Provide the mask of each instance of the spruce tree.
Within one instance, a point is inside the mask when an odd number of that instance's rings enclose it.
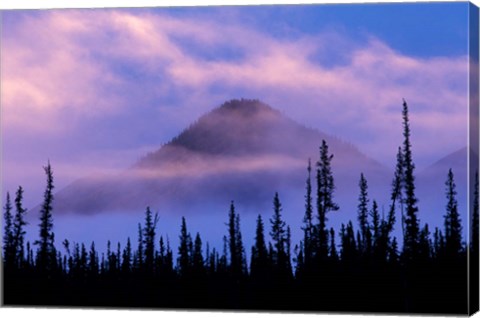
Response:
[[[445,242],[444,237],[441,231],[436,227],[434,233],[433,253],[436,258],[439,259],[443,258],[445,250]]]
[[[12,249],[14,254],[14,261],[16,267],[21,267],[24,261],[24,243],[26,231],[25,230],[25,226],[28,224],[25,220],[25,215],[27,211],[23,206],[23,189],[20,185],[16,193],[15,204],[16,211],[14,219],[13,228],[13,245]]]
[[[328,150],[328,146],[325,140],[322,140],[322,144],[320,148],[320,159],[317,163],[317,210],[319,223],[318,226],[318,235],[317,239],[319,258],[320,260],[328,256],[328,230],[326,229],[327,213],[331,211],[335,211],[339,209],[338,205],[333,200],[333,196],[335,188],[334,180],[331,168],[331,162],[333,158],[333,154],[329,154]]]
[[[144,245],[143,230],[140,223],[138,223],[138,245],[135,260],[136,264],[135,268],[139,271],[143,271],[144,267]]]
[[[374,252],[378,260],[379,256],[380,253],[379,248],[381,244],[381,234],[380,215],[378,210],[378,206],[376,200],[373,200],[373,204],[371,212],[372,224],[372,228],[373,244]]]
[[[426,261],[430,259],[431,258],[432,250],[432,245],[430,237],[430,233],[429,229],[428,224],[425,224],[423,228],[421,230],[419,234],[419,242],[418,247],[419,249],[417,254],[418,254],[419,259]]]
[[[281,212],[283,208],[279,199],[278,193],[275,193],[273,203],[274,209],[274,213],[270,221],[271,225],[271,229],[270,233],[273,243],[274,260],[274,264],[278,267],[282,267],[286,266],[286,249],[285,245],[286,241],[286,225],[282,218]]]
[[[129,236],[127,239],[127,243],[123,252],[122,259],[122,271],[124,275],[127,274],[129,274],[131,272],[132,252],[131,242]]]
[[[191,236],[187,229],[185,217],[182,217],[181,229],[180,234],[180,241],[178,253],[178,264],[180,276],[184,278],[188,276],[190,272],[191,268],[191,251],[190,247],[192,243],[191,242]]]
[[[315,240],[314,235],[313,214],[312,197],[311,172],[311,160],[309,159],[307,168],[308,176],[306,182],[305,208],[305,213],[303,221],[304,225],[302,229],[304,233],[303,244],[303,260],[306,264],[310,264],[313,258],[313,254],[315,249],[314,244]]]
[[[410,139],[410,129],[408,113],[408,105],[404,99],[403,104],[402,118],[403,116],[403,134],[404,138],[403,147],[404,186],[405,196],[405,233],[404,238],[403,253],[406,260],[412,260],[418,252],[419,236],[420,232],[419,227],[417,200],[415,193],[415,181],[414,172],[415,166],[413,162],[412,151],[412,147]]]
[[[268,269],[268,253],[265,240],[263,219],[262,221],[261,215],[258,215],[256,225],[256,230],[254,246],[252,247],[251,260],[251,274],[255,279],[264,277],[267,273]]]
[[[454,257],[458,256],[462,248],[461,235],[462,229],[460,216],[458,210],[458,205],[456,197],[457,194],[456,189],[456,185],[454,179],[454,174],[450,168],[447,177],[447,181],[445,182],[446,188],[447,205],[446,206],[446,213],[444,217],[445,231],[445,236],[446,252],[449,257]]]
[[[94,277],[99,274],[98,254],[95,247],[95,243],[92,241],[90,248],[88,259],[88,269],[90,277]]]
[[[338,254],[336,249],[335,236],[335,232],[333,228],[330,228],[330,256],[331,260],[335,262],[338,261]]]
[[[393,219],[392,226],[395,221],[395,209],[397,204],[401,205],[400,206],[402,233],[405,237],[405,228],[404,224],[405,220],[404,213],[404,199],[403,195],[404,179],[404,162],[402,148],[399,146],[396,158],[396,166],[394,176],[392,183],[391,202],[389,216],[389,223],[391,219]]]
[[[244,249],[242,236],[240,224],[240,216],[241,215],[237,214],[235,220],[236,235],[237,249],[237,255],[239,255],[241,272],[242,275],[247,274],[248,268],[247,270],[247,265],[245,251]]]
[[[149,274],[153,274],[154,268],[155,246],[155,242],[156,228],[158,221],[158,212],[153,217],[150,207],[146,207],[145,224],[143,230],[144,257],[145,271]]]
[[[40,272],[47,272],[54,269],[56,258],[56,252],[54,244],[53,221],[52,211],[53,209],[53,191],[54,187],[53,180],[53,172],[49,161],[47,165],[44,169],[47,177],[47,183],[44,195],[44,199],[40,213],[40,220],[39,229],[40,227],[39,239],[34,243],[38,245],[37,256],[37,262],[36,264]]]
[[[240,218],[238,214],[236,214],[233,200],[230,205],[228,220],[228,241],[230,256],[230,271],[234,278],[237,279],[241,277],[245,269],[244,252],[240,227]]]
[[[360,192],[358,202],[358,216],[357,216],[359,224],[361,235],[362,241],[357,243],[361,244],[361,249],[363,253],[369,253],[371,246],[371,240],[370,227],[368,221],[368,205],[369,201],[368,196],[368,186],[367,181],[362,172],[361,174],[359,184]]]
[[[6,197],[6,201],[4,209],[4,224],[3,247],[3,257],[4,265],[7,269],[10,267],[13,261],[13,253],[12,249],[13,245],[13,224],[12,207],[10,197],[10,195],[7,191]]]
[[[202,276],[205,268],[204,259],[202,253],[202,243],[201,238],[199,233],[197,232],[196,236],[195,236],[193,253],[192,258],[192,262],[193,270],[194,274],[197,278]]]

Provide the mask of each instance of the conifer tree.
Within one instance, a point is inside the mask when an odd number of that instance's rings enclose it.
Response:
[[[292,271],[291,262],[291,231],[290,226],[287,225],[286,236],[286,240],[285,245],[287,261],[288,268],[290,272]]]
[[[271,229],[270,233],[273,243],[273,256],[274,264],[279,268],[286,267],[287,256],[286,251],[286,225],[282,218],[281,211],[282,213],[282,207],[281,203],[279,199],[278,193],[275,193],[273,203],[274,209],[274,213],[270,221],[271,225]]]
[[[441,259],[444,255],[443,254],[445,251],[445,242],[444,237],[441,231],[436,227],[434,233],[433,252],[434,255],[437,259]]]
[[[178,253],[178,262],[179,272],[182,277],[185,277],[189,275],[191,268],[191,247],[190,249],[191,243],[191,238],[190,234],[187,229],[186,221],[184,217],[182,217],[181,230],[180,237],[180,243]]]
[[[98,254],[96,250],[94,241],[92,241],[90,248],[88,259],[88,268],[89,274],[91,277],[95,277],[99,273]]]
[[[461,235],[462,229],[460,216],[458,210],[458,205],[456,197],[457,194],[456,189],[456,185],[454,179],[454,175],[451,169],[449,169],[447,180],[445,183],[446,187],[446,194],[447,198],[446,213],[444,217],[445,231],[445,236],[446,252],[449,257],[453,257],[458,256],[462,248]]]
[[[138,245],[135,260],[136,265],[135,268],[140,271],[143,271],[144,265],[144,245],[143,230],[140,223],[138,223]]]
[[[84,278],[87,272],[88,264],[88,254],[84,243],[81,244],[80,255],[80,266],[82,278]]]
[[[228,255],[227,257],[228,251],[228,240],[226,235],[224,235],[222,239],[223,244],[222,253],[217,263],[218,265],[218,271],[222,273],[225,273],[227,270],[227,261]]]
[[[296,245],[294,251],[296,256],[294,260],[296,264],[295,269],[295,278],[299,279],[300,278],[301,278],[304,273],[305,269],[305,263],[303,251],[305,250],[303,246],[303,241],[300,241],[299,245],[300,246]]]
[[[3,255],[4,265],[8,268],[13,261],[13,254],[12,250],[13,244],[13,224],[12,207],[10,197],[10,195],[7,191],[6,197],[6,201],[4,209],[4,224],[3,247]]]
[[[33,268],[33,252],[31,248],[31,246],[29,241],[27,241],[26,248],[27,257],[26,262],[27,267],[31,268],[32,266]]]
[[[167,235],[166,240],[166,244],[165,255],[162,262],[163,266],[163,273],[169,277],[173,276],[173,253],[171,249],[169,240]]]
[[[229,216],[228,215],[229,220],[227,225],[229,235],[228,240],[230,256],[230,270],[232,275],[237,279],[242,276],[242,274],[244,271],[244,252],[241,233],[240,226],[240,219],[238,214],[236,214],[233,200],[230,205]]]
[[[388,260],[391,264],[395,264],[397,263],[399,258],[398,249],[398,244],[395,236],[392,241],[392,243],[389,248],[388,255]]]
[[[261,278],[267,273],[268,269],[268,253],[265,240],[264,231],[264,226],[263,221],[260,214],[257,218],[256,227],[255,242],[252,248],[251,259],[251,273],[252,277]]]
[[[352,222],[349,221],[346,227],[342,223],[341,230],[341,247],[342,245],[341,252],[341,259],[344,264],[351,264],[356,261],[357,249],[356,244],[355,235]]]
[[[204,259],[202,253],[202,243],[201,238],[199,233],[197,232],[196,236],[195,236],[193,253],[192,260],[193,270],[196,277],[203,275],[204,271]]]
[[[245,252],[243,244],[243,242],[240,225],[240,216],[241,215],[237,214],[235,220],[235,226],[237,250],[237,254],[239,255],[241,272],[242,275],[247,274],[247,265],[245,256]]]
[[[405,228],[404,224],[405,220],[404,213],[404,199],[402,190],[404,186],[404,164],[402,148],[399,146],[396,158],[396,166],[394,176],[392,183],[391,202],[389,216],[389,221],[392,217],[395,223],[395,209],[397,204],[401,205],[400,206],[401,219],[402,229],[402,234],[405,235]]]
[[[131,272],[132,252],[131,242],[129,236],[127,239],[127,242],[122,255],[122,264],[121,266],[123,274],[128,274]]]
[[[49,161],[47,165],[44,169],[47,177],[47,183],[44,195],[44,199],[40,213],[40,225],[39,223],[40,232],[39,239],[35,243],[38,247],[36,264],[41,273],[50,271],[54,269],[56,258],[56,252],[54,244],[53,221],[52,211],[53,207],[53,191],[54,187],[53,180],[53,172]]]
[[[156,227],[158,222],[158,212],[153,216],[149,206],[146,209],[145,221],[145,225],[143,229],[143,235],[144,257],[145,270],[148,274],[152,274],[154,269],[155,244]]]
[[[334,180],[331,168],[331,162],[333,158],[333,154],[329,154],[328,150],[328,146],[325,140],[322,140],[322,144],[320,148],[320,159],[317,163],[317,210],[319,223],[318,226],[318,236],[317,240],[319,257],[321,259],[325,258],[328,254],[328,232],[326,228],[327,217],[327,213],[331,211],[335,211],[339,209],[338,205],[333,200],[333,196],[335,188]]]
[[[418,247],[419,249],[417,254],[418,254],[419,259],[425,260],[429,260],[431,258],[432,250],[432,244],[430,238],[430,233],[429,229],[428,224],[425,224],[423,228],[421,230],[419,234],[419,242]]]
[[[371,236],[370,227],[368,221],[368,205],[369,201],[368,196],[368,186],[367,181],[362,172],[361,174],[359,184],[360,192],[358,202],[359,200],[358,207],[358,216],[357,216],[359,224],[361,235],[362,241],[358,242],[361,247],[362,252],[367,254],[370,252],[371,244]]]
[[[304,233],[303,244],[304,250],[303,254],[304,262],[309,264],[313,258],[313,254],[315,249],[314,244],[315,240],[314,235],[313,214],[312,197],[311,172],[311,160],[309,159],[307,168],[308,176],[306,182],[305,208],[305,213],[303,221],[304,225],[302,229]]]
[[[403,137],[404,135],[403,150],[404,181],[405,199],[405,230],[403,252],[406,260],[411,260],[418,251],[419,237],[420,232],[419,225],[417,201],[415,193],[415,181],[414,172],[415,166],[413,162],[411,141],[410,140],[410,129],[408,113],[408,105],[404,99],[403,104],[402,118],[403,116]]]
[[[338,254],[336,249],[335,236],[335,232],[333,228],[330,228],[330,256],[331,260],[335,262],[338,261]]]
[[[114,268],[115,264],[114,259],[114,254],[112,253],[111,246],[111,242],[109,239],[107,242],[107,259],[106,257],[107,263],[107,267],[106,265],[107,270],[110,275],[114,272]]]
[[[381,222],[377,204],[376,200],[373,200],[373,204],[371,212],[372,224],[372,233],[373,241],[374,253],[376,254],[377,260],[379,259],[380,255],[379,256],[380,253],[379,248],[381,244],[381,229],[380,222]]]
[[[16,211],[14,219],[13,228],[13,246],[12,248],[14,256],[14,262],[16,267],[21,267],[24,260],[24,243],[26,231],[25,230],[25,226],[28,224],[25,220],[25,215],[27,210],[23,207],[23,189],[20,185],[16,193],[15,204]]]

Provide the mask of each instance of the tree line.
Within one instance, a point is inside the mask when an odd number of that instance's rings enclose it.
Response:
[[[143,223],[138,225],[138,237],[134,243],[129,237],[125,246],[108,242],[106,252],[100,254],[93,241],[90,246],[63,241],[63,252],[56,248],[53,227],[53,173],[50,163],[44,168],[47,181],[40,213],[39,238],[32,244],[25,242],[26,210],[23,204],[23,187],[17,189],[13,203],[8,192],[5,199],[3,244],[4,300],[5,305],[34,305],[179,308],[283,310],[353,312],[466,313],[478,308],[478,243],[479,231],[478,208],[478,171],[475,179],[471,223],[471,238],[468,244],[462,237],[462,222],[458,209],[455,179],[451,169],[446,173],[444,227],[431,230],[427,223],[421,224],[415,191],[415,166],[412,155],[408,105],[403,100],[403,144],[398,148],[396,166],[392,180],[388,213],[380,215],[377,202],[369,197],[367,177],[360,175],[356,227],[352,221],[342,225],[338,231],[328,225],[328,215],[340,208],[334,197],[335,182],[331,164],[334,157],[324,139],[320,144],[318,160],[313,164],[308,160],[305,188],[305,210],[301,229],[303,236],[299,243],[292,246],[291,229],[282,218],[283,209],[279,193],[274,194],[272,215],[265,221],[261,214],[257,217],[254,241],[248,261],[240,227],[241,219],[232,200],[229,208],[222,250],[216,250],[203,242],[200,233],[189,233],[186,218],[182,218],[176,257],[168,239],[157,233],[158,215],[147,206]],[[397,238],[393,233],[395,226],[401,226],[402,236]],[[397,239],[403,239],[401,248]],[[467,303],[469,290],[472,295]],[[468,266],[471,274],[469,283]]]

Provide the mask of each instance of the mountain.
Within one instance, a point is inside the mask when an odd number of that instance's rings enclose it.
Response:
[[[382,195],[380,190],[389,189],[391,172],[374,160],[365,155],[352,145],[318,130],[307,128],[260,101],[243,99],[229,101],[201,117],[176,137],[155,151],[146,155],[128,169],[114,176],[91,177],[79,180],[56,193],[54,207],[59,213],[66,212],[89,214],[110,211],[143,211],[147,205],[164,213],[183,214],[204,212],[212,213],[221,207],[219,212],[224,213],[231,199],[247,211],[270,211],[273,195],[277,190],[282,198],[295,201],[290,205],[303,214],[303,201],[308,159],[312,160],[313,167],[319,156],[319,147],[323,139],[327,141],[330,153],[334,154],[332,166],[337,188],[336,197],[339,202],[351,201],[344,209],[354,210],[358,192],[358,182],[361,172],[365,173],[374,194]]]
[[[452,169],[456,186],[458,207],[462,220],[466,222],[468,208],[467,204],[468,178],[467,147],[462,148],[447,155],[418,173],[417,178],[417,196],[419,200],[420,219],[429,223],[432,233],[435,225],[443,230],[444,222],[444,217],[447,202],[446,195],[446,182],[449,169]],[[464,224],[465,235],[467,228]]]

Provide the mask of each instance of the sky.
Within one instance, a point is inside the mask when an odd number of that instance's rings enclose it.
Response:
[[[338,4],[282,6],[127,9],[14,10],[2,12],[2,152],[4,189],[10,190],[22,183],[28,192],[38,193],[38,184],[43,178],[42,166],[50,159],[56,173],[57,186],[61,187],[82,176],[128,167],[144,154],[167,142],[201,115],[232,98],[258,98],[303,124],[337,136],[356,145],[361,151],[388,166],[392,166],[397,146],[402,141],[400,116],[402,97],[410,104],[416,164],[421,168],[466,145],[467,57],[467,5],[463,3],[432,3],[388,4]]]
[[[465,146],[467,141],[468,7],[466,3],[406,3],[402,4],[252,6],[141,9],[17,10],[2,12],[1,53],[2,199],[19,185],[24,187],[27,208],[41,202],[45,177],[42,167],[50,160],[54,170],[56,189],[60,189],[79,178],[100,173],[122,171],[151,150],[158,149],[203,114],[233,98],[257,98],[306,126],[318,129],[354,144],[363,152],[388,167],[393,167],[397,148],[402,141],[401,110],[403,97],[409,103],[415,162],[419,170]]]

